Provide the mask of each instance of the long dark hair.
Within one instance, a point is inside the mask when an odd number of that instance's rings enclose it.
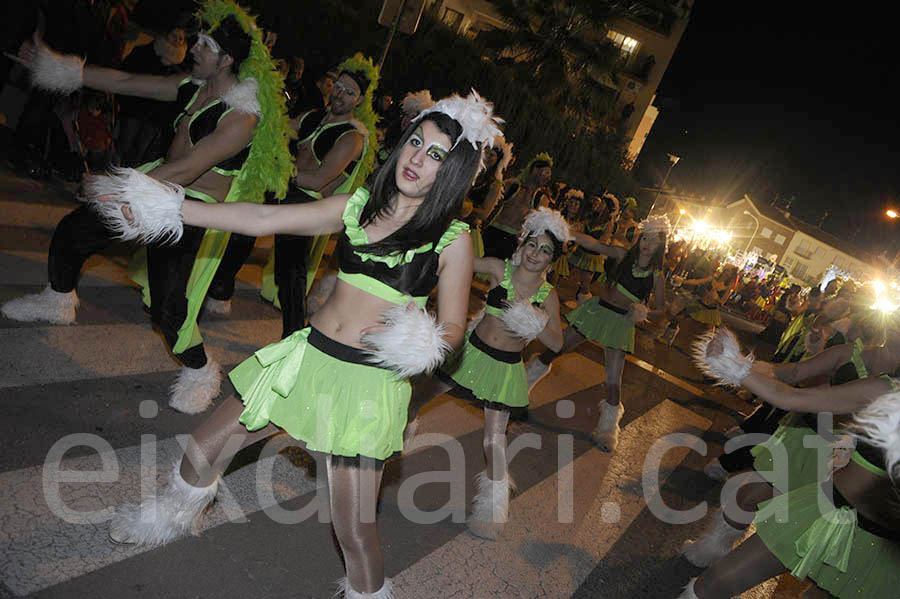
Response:
[[[640,241],[643,234],[638,237],[632,248],[628,250],[621,260],[615,262],[608,271],[607,284],[611,287],[615,286],[626,272],[626,268],[630,269],[632,265],[637,262],[640,250]],[[666,237],[664,232],[658,233],[660,243],[650,260],[648,267],[653,271],[659,271],[663,269],[665,254],[665,241]]]
[[[471,185],[479,165],[481,144],[476,150],[467,140],[460,140],[439,167],[433,185],[411,219],[396,231],[381,241],[358,247],[358,251],[381,255],[418,248],[428,242],[437,243],[453,219],[459,212],[466,193]],[[396,170],[401,152],[416,129],[425,120],[431,121],[455,143],[463,129],[455,120],[440,112],[432,112],[409,125],[392,152],[377,173],[371,187],[371,197],[360,215],[360,224],[364,226],[391,212],[393,200],[399,192],[396,182]]]

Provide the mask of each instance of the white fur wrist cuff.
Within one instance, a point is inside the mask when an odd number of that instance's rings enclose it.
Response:
[[[649,307],[645,304],[637,302],[632,303],[629,313],[629,316],[633,323],[637,323],[642,322],[647,320],[649,312]]]
[[[383,318],[384,328],[364,335],[362,341],[370,348],[368,352],[372,357],[373,364],[395,371],[400,377],[407,378],[417,374],[431,372],[442,363],[451,348],[443,338],[445,327],[423,309],[399,305],[384,311]]]
[[[695,362],[703,373],[717,380],[719,385],[730,385],[739,386],[742,380],[749,374],[754,358],[752,354],[740,354],[740,346],[734,334],[726,328],[718,328],[709,331],[698,337],[693,346],[693,355]],[[707,348],[710,342],[717,336],[722,340],[722,352],[715,356],[707,356]]]
[[[881,449],[884,453],[886,469],[891,478],[896,481],[899,474],[896,470],[900,462],[900,392],[893,392],[880,397],[855,414],[853,422],[849,428],[853,434],[862,437],[871,444]]]
[[[510,332],[516,336],[529,341],[537,337],[544,329],[549,319],[549,317],[545,311],[534,307],[530,302],[519,301],[511,304],[503,310],[501,317],[504,327]]]
[[[107,224],[121,239],[130,240],[137,239],[144,243],[163,242],[176,242],[182,237],[183,227],[181,211],[185,195],[184,190],[180,185],[157,180],[136,170],[128,168],[114,168],[109,175],[90,177],[85,184],[86,200]],[[135,221],[130,223],[122,212],[122,204],[128,204]],[[105,200],[98,200],[102,196],[113,196]]]
[[[81,88],[83,84],[83,70],[85,62],[83,58],[73,55],[65,55],[57,53],[42,45],[37,46],[37,56],[31,70],[31,81],[35,87],[67,95]]]

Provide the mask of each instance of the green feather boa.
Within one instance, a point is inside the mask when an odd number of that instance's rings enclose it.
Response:
[[[214,30],[225,17],[233,16],[251,39],[251,49],[248,57],[240,66],[238,79],[254,78],[258,84],[257,98],[262,115],[254,130],[249,157],[233,182],[229,194],[236,193],[241,201],[262,202],[266,191],[273,192],[279,199],[285,196],[294,167],[293,160],[288,147],[289,140],[295,135],[289,124],[283,91],[284,81],[262,40],[262,34],[253,17],[232,0],[206,0],[200,9],[199,16]]]
[[[554,166],[553,165],[553,160],[551,156],[547,153],[543,152],[531,158],[531,159],[525,166],[522,170],[517,178],[520,182],[524,182],[525,179],[529,173],[532,165],[536,162],[540,161],[544,161],[548,162],[550,167]]]
[[[337,68],[338,72],[362,73],[370,82],[362,101],[353,111],[354,118],[362,123],[368,132],[366,150],[353,184],[353,189],[363,185],[374,167],[375,156],[378,149],[378,144],[376,132],[376,125],[379,118],[373,110],[373,98],[379,82],[380,72],[371,59],[364,57],[361,52],[342,62]]]

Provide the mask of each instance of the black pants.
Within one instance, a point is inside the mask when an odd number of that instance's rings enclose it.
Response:
[[[781,419],[788,411],[773,407],[767,403],[763,403],[741,423],[740,427],[744,433],[752,433],[773,434],[777,428]],[[754,459],[751,453],[752,446],[744,446],[730,453],[725,453],[719,457],[719,462],[727,472],[738,472],[750,469],[753,465]]]
[[[248,236],[232,233],[225,251],[218,268],[210,284],[207,295],[217,300],[224,301],[230,300],[234,293],[236,275],[240,269],[249,257],[255,244],[256,238]]]
[[[492,226],[487,226],[483,232],[483,237],[485,257],[493,257],[503,259],[510,259],[518,246],[518,239],[516,235],[504,231]]]
[[[278,297],[282,312],[283,328],[282,339],[305,327],[306,316],[307,268],[313,238],[290,235],[275,235],[274,244],[274,277],[278,290]],[[291,189],[281,203],[286,204],[306,203],[313,200],[309,195],[299,190]]]
[[[182,240],[173,246],[148,246],[148,266],[153,322],[159,326],[170,348],[174,348],[178,331],[183,323],[187,313],[186,287],[189,276],[204,230],[185,225]],[[101,252],[115,241],[114,235],[88,206],[83,205],[64,217],[57,226],[51,241],[48,262],[48,277],[52,290],[67,294],[76,288],[84,263],[91,255]],[[189,368],[202,368],[206,363],[206,356],[202,344],[175,355]]]

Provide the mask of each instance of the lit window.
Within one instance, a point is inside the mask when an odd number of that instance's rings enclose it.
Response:
[[[762,231],[760,233],[761,237],[768,239],[772,237],[773,231],[766,227],[763,227]]]
[[[618,32],[611,30],[607,31],[607,37],[625,56],[631,56],[635,54],[639,44],[638,40]]]
[[[774,239],[775,243],[779,245],[783,245],[786,240],[785,236],[781,235],[782,234],[777,234]]]
[[[459,29],[464,16],[461,12],[448,8],[446,8],[442,19],[445,25],[447,25],[452,31],[457,32]]]
[[[795,267],[792,273],[795,277],[802,279],[806,277],[808,269],[807,265],[801,262],[798,262]]]

